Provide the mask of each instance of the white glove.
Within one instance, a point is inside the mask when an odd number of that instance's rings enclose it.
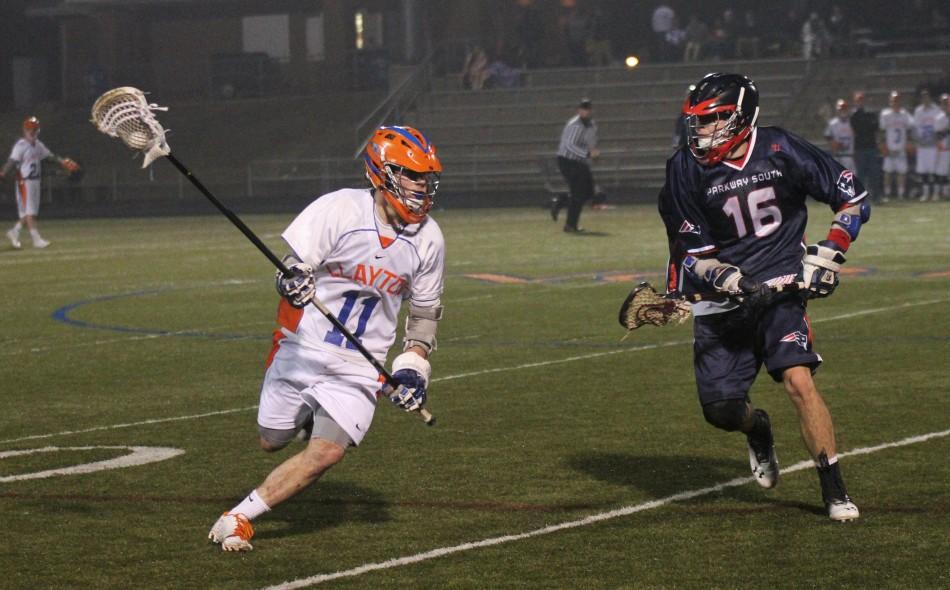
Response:
[[[279,294],[283,297],[295,308],[303,308],[313,299],[315,292],[315,280],[313,267],[309,264],[302,262],[291,256],[287,256],[283,260],[291,274],[287,276],[278,270],[276,276],[276,288]],[[297,261],[291,265],[287,263]]]
[[[808,245],[802,261],[803,265],[803,282],[810,298],[819,298],[831,295],[839,283],[839,273],[842,265],[846,260],[844,254],[836,249],[818,244]]]
[[[392,403],[406,411],[418,411],[425,405],[427,398],[427,384],[431,371],[431,366],[425,358],[413,352],[405,352],[394,358],[392,367],[393,371],[392,376],[397,383],[395,387],[387,385],[385,391]]]

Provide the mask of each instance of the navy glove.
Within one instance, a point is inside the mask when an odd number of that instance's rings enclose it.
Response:
[[[411,369],[402,369],[393,373],[393,377],[397,384],[388,394],[391,402],[405,411],[416,411],[422,408],[425,404],[427,399],[426,380],[422,374],[415,370]]]

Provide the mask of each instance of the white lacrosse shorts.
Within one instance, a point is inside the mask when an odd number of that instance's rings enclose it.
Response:
[[[319,404],[350,437],[356,445],[360,443],[371,425],[377,402],[376,392],[381,388],[378,372],[364,359],[355,360],[284,339],[265,374],[261,392],[257,424],[266,428],[281,430],[294,429],[296,419],[305,405],[313,410]]]
[[[932,174],[936,173],[937,165],[937,147],[918,147],[916,154],[916,174]]]
[[[938,156],[936,174],[939,176],[950,176],[950,149],[940,149],[938,152]]]
[[[886,173],[906,174],[908,170],[908,159],[906,154],[902,153],[897,155],[891,155],[883,157],[882,170]]]
[[[36,216],[38,213],[41,193],[39,180],[21,180],[16,183],[16,195],[17,207],[19,218],[27,216]]]

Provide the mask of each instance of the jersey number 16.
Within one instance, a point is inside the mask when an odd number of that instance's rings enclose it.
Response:
[[[749,233],[746,219],[750,220],[755,235],[760,238],[770,235],[781,225],[782,219],[781,211],[777,204],[775,192],[773,187],[767,187],[751,191],[744,202],[747,207],[743,207],[743,202],[737,194],[729,197],[723,205],[723,212],[734,221],[738,238],[743,238]]]

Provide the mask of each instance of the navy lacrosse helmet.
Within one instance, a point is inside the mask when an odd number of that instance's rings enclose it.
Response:
[[[689,94],[683,106],[682,113],[686,121],[689,148],[693,156],[703,165],[713,165],[721,161],[750,135],[755,126],[759,111],[757,87],[751,79],[743,75],[723,73],[711,73],[703,77]]]

